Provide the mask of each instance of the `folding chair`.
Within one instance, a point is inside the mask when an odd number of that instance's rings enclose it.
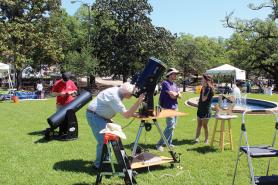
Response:
[[[247,158],[250,175],[252,185],[277,185],[278,183],[278,175],[273,175],[269,176],[270,163],[270,159],[269,159],[265,176],[255,176],[254,173],[254,169],[252,163],[252,159],[255,158],[263,158],[278,157],[278,150],[274,148],[275,144],[276,136],[278,128],[278,116],[273,111],[267,110],[246,110],[242,115],[242,119],[241,130],[239,148],[238,154],[236,162],[235,168],[232,185],[236,184],[235,183],[235,179],[237,171],[238,163],[239,159],[242,154],[246,154]],[[247,133],[245,123],[245,114],[247,114],[248,113],[270,113],[275,115],[275,129],[271,146],[249,146],[247,135]],[[245,142],[245,146],[241,146],[243,138],[244,137]]]

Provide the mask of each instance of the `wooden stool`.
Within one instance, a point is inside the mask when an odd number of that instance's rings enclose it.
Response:
[[[231,127],[231,119],[233,119],[237,117],[236,115],[220,115],[215,117],[215,123],[212,135],[212,137],[211,141],[210,146],[213,146],[214,141],[219,143],[220,150],[222,151],[224,150],[224,146],[225,144],[229,144],[230,145],[230,149],[233,150],[232,130]],[[225,131],[229,132],[228,133],[229,138],[229,142],[228,143],[224,143],[225,135]],[[220,132],[220,140],[215,140],[215,134],[216,132]],[[221,122],[220,130],[217,130],[217,127],[218,121],[222,121]],[[225,130],[225,121],[227,121],[228,125],[228,130]]]

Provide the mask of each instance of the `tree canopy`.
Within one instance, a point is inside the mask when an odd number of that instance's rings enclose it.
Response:
[[[100,74],[119,75],[123,76],[124,81],[130,76],[143,67],[149,57],[155,55],[156,57],[160,56],[167,61],[167,53],[170,52],[174,38],[170,32],[163,28],[152,26],[151,20],[148,16],[152,10],[152,8],[147,0],[136,0],[132,1],[118,0],[97,0],[93,7],[94,15],[93,21],[94,27],[92,43],[94,50],[94,54],[99,61],[99,66],[98,70]]]
[[[30,64],[38,64],[42,59],[44,63],[49,62],[56,62],[63,58],[62,48],[56,41],[56,36],[58,34],[49,22],[49,18],[53,12],[56,12],[60,10],[60,1],[58,0],[47,1],[41,0],[32,1],[8,0],[2,0],[0,3],[0,53],[2,58],[5,57],[13,64],[17,72],[17,78],[21,79],[21,70]],[[18,86],[20,86],[20,80],[18,80]]]
[[[57,64],[62,68],[70,71],[78,77],[89,77],[94,80],[95,75],[122,77],[124,82],[134,74],[141,71],[150,57],[155,57],[166,63],[170,67],[175,67],[182,71],[184,78],[190,74],[201,74],[207,69],[226,63],[230,63],[245,70],[250,74],[259,74],[274,79],[278,88],[278,43],[277,10],[278,4],[276,0],[270,0],[266,3],[257,5],[250,4],[249,8],[256,11],[266,8],[270,8],[271,12],[265,20],[257,19],[246,20],[233,17],[233,12],[225,17],[225,26],[234,29],[234,33],[229,39],[202,37],[191,35],[182,34],[178,36],[163,27],[158,27],[152,24],[149,14],[154,10],[147,0],[135,0],[131,1],[121,0],[97,0],[92,4],[82,4],[73,17],[69,15],[62,9],[60,0],[47,1],[43,0],[31,0],[27,1],[13,0],[1,0],[0,5],[0,58],[14,66],[16,70],[18,80],[20,86],[21,71],[27,66],[31,66],[35,69],[39,69],[44,64]]]
[[[183,72],[184,78],[189,74],[201,74],[205,72],[205,70],[225,63],[229,63],[229,62],[225,48],[225,43],[221,39],[217,39],[205,37],[195,37],[192,35],[182,35],[176,39],[175,46],[175,61],[176,61],[175,65],[179,67]]]
[[[269,15],[265,20],[257,19],[246,20],[238,19],[232,19],[233,12],[226,17],[226,26],[235,29],[235,34],[231,38],[229,42],[228,47],[231,58],[232,61],[238,65],[244,66],[244,69],[246,69],[251,73],[252,73],[251,69],[258,73],[264,72],[266,77],[268,76],[274,79],[276,84],[276,89],[278,86],[278,50],[277,46],[278,42],[278,29],[276,21],[277,21],[278,17],[277,11],[278,7],[278,1],[272,0],[267,3],[264,3],[257,6],[253,4],[248,5],[250,8],[257,11],[264,8],[271,8],[272,11]]]

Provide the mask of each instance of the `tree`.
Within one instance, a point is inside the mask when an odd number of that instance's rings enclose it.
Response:
[[[183,71],[183,76],[184,80],[185,78],[188,74],[198,74],[199,71],[202,70],[202,65],[201,65],[203,62],[199,56],[200,53],[199,52],[198,47],[192,35],[182,35],[182,36],[176,39],[175,48],[175,58],[177,62],[177,67]]]
[[[182,35],[176,39],[175,48],[175,60],[176,58],[178,68],[183,70],[184,79],[189,74],[202,74],[206,69],[217,66],[224,63],[229,63],[229,61],[226,52],[224,43],[221,39],[217,39],[205,37],[194,37],[191,35]]]
[[[163,59],[167,59],[167,54],[171,49],[174,38],[171,33],[163,28],[155,27],[151,24],[151,20],[148,16],[152,10],[152,7],[147,2],[147,0],[136,0],[132,1],[120,0],[97,0],[93,7],[94,15],[93,21],[94,25],[92,44],[94,50],[94,54],[99,61],[98,71],[100,75],[109,75],[122,76],[124,82],[130,76],[142,68],[150,56],[163,57]]]
[[[96,59],[92,58],[91,51],[92,53],[92,48],[86,46],[82,48],[80,52],[76,51],[72,51],[68,52],[65,58],[65,61],[62,67],[68,71],[70,71],[75,74],[77,78],[87,76],[87,82],[88,82],[87,86],[89,89],[87,90],[92,90],[90,89],[94,84],[94,80],[89,80],[92,79],[93,79],[95,75],[95,70],[93,70],[97,67],[97,63]]]
[[[276,88],[277,90],[278,86],[278,44],[278,28],[276,23],[278,16],[277,12],[278,8],[278,3],[276,0],[272,0],[267,3],[264,3],[257,6],[250,4],[249,7],[253,10],[259,10],[265,8],[270,8],[271,12],[265,20],[257,19],[245,20],[237,19],[233,20],[232,17],[233,13],[227,15],[225,19],[227,27],[234,29],[236,32],[232,39],[232,42],[230,42],[230,46],[233,50],[232,56],[241,59],[243,64],[249,67],[249,66],[254,70],[258,70],[262,72],[266,72],[264,76],[271,76],[275,80]],[[241,45],[237,47],[232,44],[236,41],[241,41],[236,43],[241,43]]]
[[[13,64],[16,70],[17,76],[17,88],[20,88],[21,84],[21,74],[23,69],[30,64],[37,64],[37,61],[34,61],[33,57],[36,56],[42,60],[47,59],[48,62],[58,62],[63,56],[61,48],[55,41],[54,35],[55,29],[49,25],[49,16],[54,12],[58,12],[60,9],[60,0],[54,0],[50,1],[38,0],[23,1],[17,0],[2,0],[0,3],[0,44],[1,42],[0,52],[1,56],[4,56],[10,60],[9,62]]]

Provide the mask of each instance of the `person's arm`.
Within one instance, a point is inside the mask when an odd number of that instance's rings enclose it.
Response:
[[[162,86],[161,93],[165,92],[166,93],[171,97],[169,98],[176,99],[177,94],[173,91],[170,90],[169,85],[165,80],[161,85]]]
[[[66,82],[70,84],[66,84],[71,86],[71,88],[65,93],[68,95],[72,95],[72,96],[76,95],[78,89],[75,84],[71,79],[69,82]]]
[[[165,91],[172,99],[177,99],[179,96],[179,92],[171,91],[170,91],[168,86],[167,88],[166,86]]]
[[[144,100],[145,98],[145,94],[143,94],[145,93],[141,94],[137,100],[130,109],[126,111],[121,113],[123,117],[128,118],[132,117],[139,106]]]
[[[52,92],[51,95],[54,96],[66,96],[66,93]]]
[[[52,89],[51,94],[51,95],[56,97],[57,96],[65,96],[66,94],[67,93],[61,92],[60,93],[57,87],[57,83],[55,83]]]
[[[166,91],[167,94],[173,99],[177,99],[178,95],[178,93],[173,91]]]
[[[73,95],[72,96],[76,95],[77,91],[69,91],[65,94],[69,95]]]
[[[167,92],[171,98],[174,99],[181,98],[181,94],[178,87],[175,85],[176,86],[175,89],[177,90],[173,91],[166,90],[166,94]]]
[[[206,101],[208,99],[208,95],[209,95],[211,89],[207,87],[203,90],[205,91],[202,91],[202,102]]]

